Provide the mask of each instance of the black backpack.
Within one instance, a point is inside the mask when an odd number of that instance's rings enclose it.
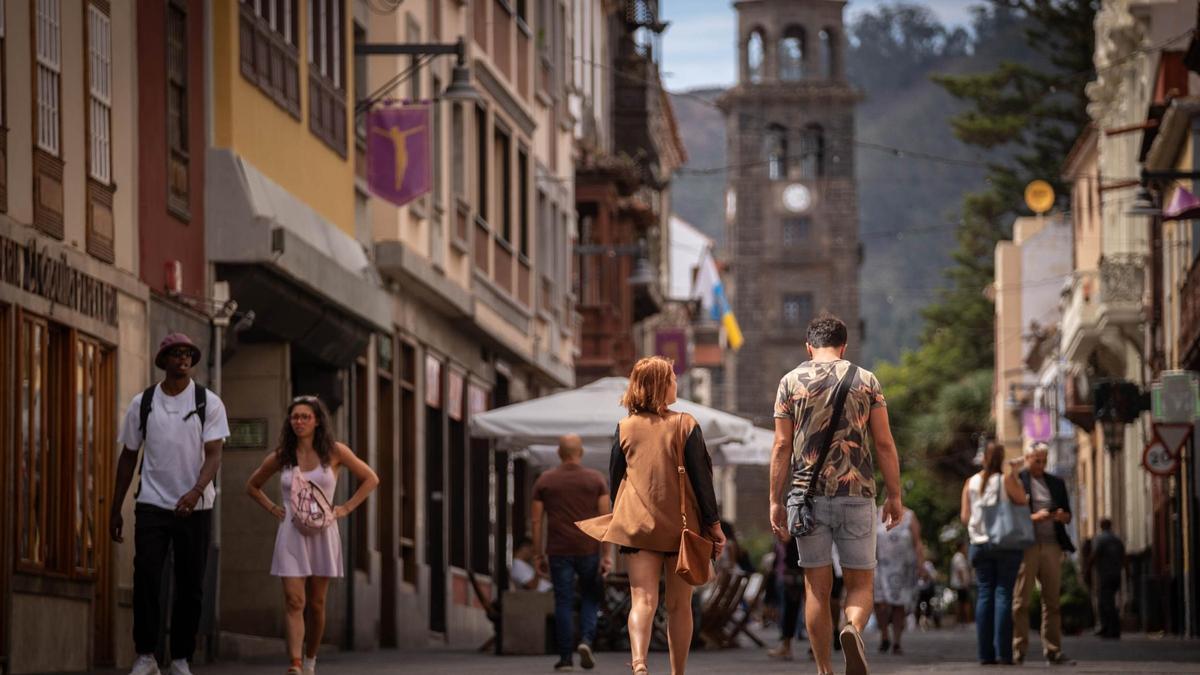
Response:
[[[139,410],[139,430],[143,439],[142,443],[144,447],[147,440],[146,432],[148,419],[152,409],[154,392],[160,386],[156,383],[147,388],[142,394]],[[202,435],[206,417],[206,388],[198,382],[194,382],[194,409],[185,416],[185,420],[189,419],[194,415],[198,417]],[[144,464],[145,455],[144,449],[138,469],[139,478],[138,487],[135,493],[135,498],[140,493],[142,468]]]
[[[139,432],[143,435],[143,446],[145,443],[147,422],[152,409],[153,395],[159,384],[153,384],[143,392],[139,410],[140,416]],[[198,417],[202,432],[206,419],[206,388],[197,382],[194,384],[195,402],[195,408],[184,417],[185,421],[193,415]]]

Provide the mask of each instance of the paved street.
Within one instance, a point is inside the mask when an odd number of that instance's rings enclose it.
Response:
[[[417,651],[385,651],[356,654],[334,653],[321,656],[320,673],[327,674],[416,673],[478,675],[494,673],[519,674],[552,673],[553,657],[499,657],[458,650],[428,649]],[[1064,650],[1079,661],[1076,666],[1057,669],[1073,673],[1200,673],[1200,641],[1148,637],[1138,634],[1118,642],[1105,642],[1091,637],[1067,638]],[[872,672],[882,674],[919,673],[995,673],[997,669],[980,667],[973,661],[974,631],[950,630],[905,635],[905,656],[872,656]],[[746,648],[715,652],[700,652],[692,654],[688,673],[701,674],[752,673],[756,675],[777,675],[815,672],[811,662],[802,659],[788,663],[767,659],[764,650]],[[276,675],[284,670],[281,660],[251,662],[194,668],[196,675]],[[601,675],[627,673],[628,654],[600,653],[594,674]],[[667,673],[666,653],[653,653],[649,664],[653,673]],[[1026,663],[1025,670],[1052,670],[1041,660]],[[835,665],[841,673],[840,655],[835,654]],[[868,636],[868,646],[874,644],[874,636]],[[799,643],[800,651],[806,650],[806,643]]]

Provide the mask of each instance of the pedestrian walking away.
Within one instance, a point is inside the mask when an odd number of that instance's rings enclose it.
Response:
[[[1035,580],[1040,590],[1042,611],[1041,632],[1044,656],[1049,664],[1068,665],[1072,662],[1062,651],[1062,638],[1060,605],[1062,569],[1066,554],[1076,551],[1065,528],[1071,521],[1070,503],[1065,481],[1045,471],[1048,458],[1048,445],[1036,442],[1025,454],[1025,469],[1020,472],[1019,477],[1028,499],[1034,525],[1035,543],[1025,550],[1015,588],[1014,613],[1013,658],[1019,664],[1025,659],[1028,645],[1029,613]]]
[[[136,655],[131,675],[157,675],[161,672],[155,655],[164,623],[160,611],[163,573],[169,550],[174,554],[174,597],[170,622],[170,675],[189,675],[203,601],[203,584],[211,533],[211,515],[216,493],[213,482],[219,470],[224,439],[230,435],[225,409],[218,395],[193,381],[191,371],[202,355],[199,348],[183,333],[173,333],[162,339],[153,363],[164,372],[164,379],[134,397],[126,410],[119,441],[123,447],[117,466],[110,517],[111,538],[123,543],[123,504],[138,465],[138,449],[142,449],[140,476],[135,494],[133,632]]]
[[[636,674],[648,674],[647,657],[654,615],[658,605],[660,581],[665,578],[668,642],[672,675],[684,675],[693,633],[692,586],[677,567],[684,553],[681,549],[681,530],[699,531],[712,545],[712,558],[720,557],[725,543],[713,488],[711,460],[698,423],[692,416],[670,410],[668,406],[676,401],[677,384],[671,360],[656,356],[640,359],[635,365],[620,403],[629,413],[616,427],[610,465],[613,511],[611,517],[582,522],[579,526],[602,541],[619,546],[628,566],[632,603],[628,618],[632,671]],[[690,560],[701,566],[711,575],[711,561]]]
[[[1120,591],[1122,575],[1125,567],[1125,547],[1123,542],[1112,530],[1112,520],[1106,517],[1100,520],[1101,531],[1093,541],[1089,565],[1096,574],[1098,589],[1098,612],[1100,620],[1100,626],[1096,634],[1103,638],[1119,639],[1121,634],[1120,617],[1116,597]]]
[[[375,472],[343,443],[335,441],[329,423],[330,415],[324,403],[317,396],[299,396],[292,401],[276,448],[266,456],[246,484],[246,492],[253,500],[279,520],[270,572],[282,580],[285,610],[286,641],[290,663],[288,675],[313,675],[325,625],[325,602],[330,580],[343,576],[341,540],[337,521],[347,516],[363,503],[380,482]],[[339,469],[344,466],[353,474],[358,486],[352,496],[341,505],[332,505]],[[275,503],[262,489],[268,479],[277,473],[281,474],[282,505]]]
[[[603,593],[603,579],[613,567],[612,547],[604,547],[576,527],[575,522],[609,513],[610,502],[606,480],[601,472],[582,466],[584,447],[579,435],[570,434],[560,438],[558,450],[560,465],[541,474],[534,484],[531,511],[532,548],[535,555],[535,566],[539,573],[550,577],[555,598],[555,636],[559,657],[554,670],[572,670],[576,653],[585,670],[595,666],[594,644],[599,606]],[[575,644],[574,612],[577,580],[579,592],[581,640]],[[544,523],[546,531],[545,542],[542,537]]]
[[[777,539],[795,535],[800,564],[805,572],[805,617],[819,674],[832,673],[830,598],[833,583],[832,550],[836,543],[844,576],[846,625],[838,632],[848,675],[869,673],[861,633],[865,629],[873,607],[873,575],[876,564],[876,506],[875,465],[865,438],[870,433],[887,490],[882,516],[885,529],[897,527],[905,511],[901,501],[898,454],[890,429],[884,395],[875,376],[844,359],[847,343],[847,328],[841,320],[825,313],[808,324],[806,347],[810,358],[781,378],[774,408],[775,434],[770,467],[770,522]]]
[[[950,587],[954,591],[956,599],[956,623],[961,626],[971,623],[973,619],[973,607],[970,589],[973,583],[972,571],[967,555],[967,542],[960,540],[957,545],[957,549],[951,560],[950,573]]]
[[[903,653],[902,638],[908,613],[915,608],[919,572],[924,566],[924,550],[920,537],[920,525],[916,516],[910,509],[906,509],[898,525],[890,529],[880,520],[876,528],[878,564],[875,571],[874,588],[875,613],[881,636],[879,653],[891,652],[898,655]]]
[[[967,527],[970,544],[969,557],[977,581],[976,628],[978,661],[984,665],[1013,663],[1013,620],[1012,605],[1014,588],[1022,556],[1022,550],[1007,549],[990,540],[983,509],[995,506],[1006,499],[1017,505],[1027,505],[1027,498],[1014,471],[1004,474],[1005,449],[1001,443],[990,442],[985,450],[983,468],[964,483],[961,496],[960,519]]]

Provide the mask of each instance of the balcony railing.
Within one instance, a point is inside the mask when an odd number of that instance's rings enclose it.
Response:
[[[1097,337],[1096,325],[1097,321],[1097,298],[1099,279],[1098,272],[1091,270],[1076,272],[1070,295],[1066,300],[1061,323],[1062,328],[1061,349],[1066,358],[1073,361],[1088,354]]]
[[[1099,266],[1099,295],[1098,322],[1101,328],[1108,326],[1135,326],[1141,323],[1144,317],[1143,306],[1146,277],[1145,270],[1145,256],[1138,254],[1118,254],[1102,257]]]

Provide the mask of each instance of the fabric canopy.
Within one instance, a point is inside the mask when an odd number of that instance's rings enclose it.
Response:
[[[718,451],[713,453],[714,464],[721,465],[768,465],[774,440],[774,432],[762,428],[754,427],[748,439],[723,445]]]
[[[507,406],[475,415],[470,420],[470,433],[472,437],[496,440],[503,447],[513,451],[527,451],[532,456],[557,461],[553,454],[559,438],[567,434],[578,434],[583,440],[585,448],[585,464],[605,470],[617,424],[627,413],[618,403],[628,384],[627,378],[611,377],[601,379],[582,387]],[[691,414],[699,423],[710,451],[724,444],[748,439],[754,429],[749,420],[683,399],[679,399],[670,409]]]

